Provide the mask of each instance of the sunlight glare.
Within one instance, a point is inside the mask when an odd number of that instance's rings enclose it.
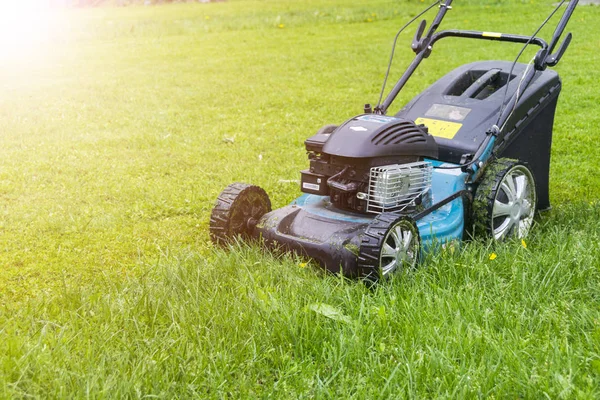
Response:
[[[50,40],[51,29],[52,25],[50,8],[48,2],[43,0],[0,0],[0,60],[5,61],[15,61],[15,59],[28,58],[43,50]]]

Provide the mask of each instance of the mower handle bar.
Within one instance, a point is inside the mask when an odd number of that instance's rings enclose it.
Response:
[[[420,37],[424,27],[424,20],[419,27],[414,39],[411,47],[417,54],[405,72],[398,81],[388,95],[380,107],[376,111],[384,115],[385,113],[400,91],[404,86],[423,59],[430,55],[434,43],[444,38],[449,37],[467,38],[476,39],[507,42],[518,43],[531,43],[539,46],[547,55],[548,44],[542,39],[538,37],[534,37],[533,39],[529,36],[491,32],[487,32],[463,30],[445,30],[435,34],[429,35],[434,26],[431,27],[427,37],[423,38]]]
[[[552,54],[579,0],[570,0],[568,5],[555,30],[549,45],[542,38],[502,33],[460,30],[447,30],[435,33],[446,13],[451,7],[452,0],[440,4],[440,9],[437,14],[425,37],[422,37],[426,24],[424,20],[419,25],[411,46],[416,53],[416,56],[380,106],[374,110],[379,114],[385,114],[387,110],[423,59],[429,57],[434,43],[443,38],[450,37],[468,38],[517,43],[530,43],[541,47],[536,56],[535,70],[542,70],[549,66],[556,66],[570,44],[572,36],[569,32],[556,52]],[[526,79],[527,85],[532,79]]]
[[[554,32],[547,51],[548,52],[539,54],[540,58],[543,58],[543,64],[544,68],[547,66],[555,66],[560,60],[571,42],[572,34],[569,32],[554,54],[553,52],[559,41],[574,10],[577,5],[579,0],[570,0],[569,3]]]
[[[565,28],[577,5],[579,0],[570,0],[568,5],[555,30],[551,41],[549,47],[548,51],[549,57],[555,57],[557,63],[560,58],[568,46],[572,35],[568,32],[567,36],[560,46],[558,51],[559,55],[557,58],[556,53],[552,54]]]
[[[432,45],[439,40],[448,37],[468,38],[484,40],[518,43],[531,43],[536,45],[543,49],[548,47],[547,42],[541,38],[537,37],[532,38],[529,36],[492,32],[473,31],[465,30],[444,30],[434,35],[430,45]]]

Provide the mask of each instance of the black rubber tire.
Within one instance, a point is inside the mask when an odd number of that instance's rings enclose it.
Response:
[[[257,222],[263,215],[271,211],[271,202],[266,192],[261,188],[257,186],[241,183],[234,183],[227,186],[218,197],[210,217],[210,237],[213,243],[219,245],[225,245],[238,236],[246,240],[250,238]]]
[[[386,278],[391,274],[396,272],[400,269],[407,268],[412,269],[417,265],[420,253],[421,241],[418,229],[414,220],[407,216],[400,216],[390,213],[382,213],[375,217],[372,222],[368,225],[363,235],[362,235],[358,258],[358,268],[360,277],[365,280],[371,282],[376,282]],[[412,235],[409,243],[407,255],[411,259],[401,261],[396,259],[396,263],[392,270],[384,270],[382,263],[382,259],[386,258],[394,260],[394,257],[383,255],[383,246],[390,240],[394,241],[394,237],[390,238],[392,231],[397,227],[411,231]],[[402,265],[397,265],[400,261]]]
[[[526,162],[505,158],[494,160],[487,168],[476,191],[473,202],[473,232],[475,237],[480,236],[488,238],[492,238],[499,241],[503,241],[511,237],[521,238],[526,236],[531,228],[536,209],[537,196],[535,182],[533,175]],[[508,195],[501,187],[504,180],[516,173],[522,173],[526,178],[528,187],[530,188],[533,201],[528,202],[529,206],[528,216],[526,220],[531,222],[522,235],[522,229],[518,228],[515,232],[514,226],[508,229],[505,234],[500,235],[498,231],[495,234],[495,229],[498,230],[502,217],[494,217],[494,208],[497,199],[502,203],[509,203]]]

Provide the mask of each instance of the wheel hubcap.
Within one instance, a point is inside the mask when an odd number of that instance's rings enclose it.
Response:
[[[507,172],[503,178],[498,189],[494,203],[492,213],[492,226],[494,238],[500,240],[513,234],[519,238],[526,236],[532,224],[535,210],[536,198],[533,178],[529,170],[523,166],[516,166]]]
[[[415,245],[418,239],[411,224],[405,221],[401,221],[389,230],[383,243],[381,251],[380,263],[381,273],[384,276],[396,270],[405,266],[413,266],[416,261],[417,250]]]

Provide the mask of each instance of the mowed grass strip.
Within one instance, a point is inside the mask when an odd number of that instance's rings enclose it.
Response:
[[[556,117],[551,172],[552,211],[543,217],[526,244],[473,242],[428,257],[421,266],[370,292],[363,285],[321,273],[311,262],[242,245],[215,251],[208,242],[208,217],[215,197],[229,182],[244,181],[264,186],[278,208],[299,194],[292,181],[306,164],[302,141],[325,123],[338,123],[360,112],[364,102],[376,102],[395,30],[422,8],[422,4],[379,2],[352,5],[331,1],[301,2],[236,2],[66,11],[59,14],[49,42],[40,47],[22,47],[14,57],[4,57],[0,71],[0,251],[0,387],[4,397],[203,396],[354,397],[597,397],[600,372],[598,294],[600,204],[598,162],[593,134],[599,126],[597,72],[593,68],[599,38],[588,27],[600,21],[598,7],[579,7],[569,28],[575,38],[558,69],[564,83]],[[551,10],[551,3],[538,5],[457,3],[443,26],[530,34]],[[454,40],[441,41],[395,106],[399,106],[453,67],[478,59],[513,59],[519,47]],[[402,37],[393,76],[411,59],[412,31]]]

